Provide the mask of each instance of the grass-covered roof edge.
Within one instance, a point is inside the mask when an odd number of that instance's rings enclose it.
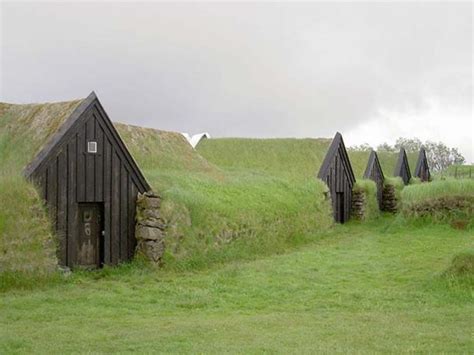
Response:
[[[78,124],[80,124],[80,119],[83,115],[91,106],[96,105],[105,119],[105,123],[108,127],[117,143],[118,147],[122,150],[131,167],[135,170],[138,178],[140,182],[147,191],[151,190],[151,188],[131,154],[128,150],[126,146],[100,102],[95,92],[93,90],[74,110],[54,134],[26,167],[23,171],[23,175],[27,178],[31,178],[32,174],[37,170],[53,151],[58,144],[60,144],[70,130]]]

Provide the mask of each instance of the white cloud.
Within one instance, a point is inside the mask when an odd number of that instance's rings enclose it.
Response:
[[[344,136],[347,146],[356,145],[364,143],[368,143],[374,147],[379,144],[385,142],[393,144],[398,137],[405,137],[409,138],[416,137],[422,140],[441,141],[451,147],[457,147],[465,157],[467,162],[474,162],[474,142],[473,138],[474,128],[474,121],[472,115],[472,109],[464,108],[457,106],[446,107],[441,105],[438,100],[431,99],[425,101],[420,109],[407,110],[402,112],[386,109],[380,109],[368,120],[362,123],[352,130],[345,132]]]

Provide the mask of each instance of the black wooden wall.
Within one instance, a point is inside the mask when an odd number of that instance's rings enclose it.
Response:
[[[409,184],[411,178],[411,174],[408,162],[408,159],[405,150],[401,148],[396,166],[394,173],[394,176],[398,176],[401,177],[405,185]]]
[[[421,179],[421,181],[425,182],[430,180],[431,178],[428,162],[426,155],[426,152],[424,148],[421,148],[419,154],[415,171],[415,176]]]
[[[365,173],[364,174],[364,178],[373,180],[375,182],[377,190],[377,199],[380,210],[382,207],[383,195],[384,181],[384,177],[382,169],[376,151],[371,151]]]
[[[46,201],[59,238],[59,246],[58,257],[62,265],[75,266],[78,248],[78,203],[85,202],[103,203],[103,256],[105,264],[116,264],[132,257],[135,247],[135,203],[138,192],[142,193],[150,189],[95,95],[91,94],[79,108],[73,123],[69,122],[70,127],[51,143],[48,151],[39,155],[35,167],[31,168],[31,177],[38,185],[41,195]],[[87,141],[97,141],[97,153],[87,153]]]
[[[355,178],[341,134],[337,133],[331,144],[318,174],[318,178],[326,182],[331,196],[334,218],[336,222],[343,223],[350,218],[352,202],[352,189],[355,182]]]

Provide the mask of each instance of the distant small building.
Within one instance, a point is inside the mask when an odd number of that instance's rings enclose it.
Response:
[[[342,135],[338,132],[335,136],[327,152],[318,174],[318,178],[322,180],[327,184],[331,198],[334,218],[336,222],[343,223],[349,219],[351,213],[352,199],[352,189],[355,182],[355,177],[343,140]]]
[[[431,177],[427,158],[425,149],[422,147],[420,150],[415,170],[415,177],[419,177],[422,182],[430,181]]]
[[[409,184],[411,178],[411,174],[408,159],[406,152],[404,148],[401,148],[398,157],[394,172],[394,176],[402,177],[401,178],[406,186]]]
[[[192,136],[191,136],[187,133],[182,133],[182,134],[193,148],[197,148],[196,147],[199,143],[201,140],[211,138],[210,134],[206,132],[202,132],[204,133],[199,133]]]
[[[372,150],[369,157],[366,169],[364,175],[364,179],[369,179],[374,181],[376,185],[377,189],[377,198],[379,209],[382,209],[383,196],[384,182],[384,176],[378,157],[377,153],[373,150]]]

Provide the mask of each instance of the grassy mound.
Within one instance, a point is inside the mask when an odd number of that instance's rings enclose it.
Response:
[[[418,218],[450,223],[454,228],[463,229],[473,226],[474,222],[472,217],[474,214],[474,180],[453,180],[440,180],[429,183],[421,184],[416,184],[405,187],[402,192],[402,212],[404,216],[413,219]]]
[[[4,272],[9,271],[40,274],[49,273],[53,270],[57,262],[55,255],[55,241],[51,232],[52,228],[45,208],[32,184],[26,181],[22,174],[24,168],[33,158],[80,102],[76,101],[51,104],[16,105],[0,103],[0,200],[2,205],[0,209],[0,271]]]
[[[356,179],[362,179],[366,169],[370,154],[370,151],[364,151],[349,149],[348,152],[349,157]]]
[[[353,188],[354,193],[360,192],[364,194],[365,205],[364,206],[364,213],[363,220],[373,219],[380,216],[380,211],[377,199],[377,188],[375,182],[371,180],[364,179],[360,179],[356,181],[356,182]]]
[[[210,162],[229,171],[248,170],[291,179],[314,179],[317,174],[329,147],[332,139],[258,139],[236,138],[221,138],[219,139],[210,139],[201,141],[197,148],[198,152]]]
[[[118,123],[113,124],[126,144],[132,155],[139,164],[142,169],[157,169],[171,171],[188,171],[210,173],[216,173],[217,169],[193,149],[181,133],[165,131],[150,128],[146,128]]]
[[[268,144],[267,140],[228,139],[204,140],[196,152],[180,134],[117,124],[119,132],[153,188],[164,196],[163,213],[168,223],[165,263],[168,267],[190,269],[230,260],[251,258],[255,256],[281,252],[290,247],[313,238],[314,234],[332,225],[329,201],[325,201],[326,186],[315,178],[318,168],[317,163],[310,169],[307,161],[296,163],[297,169],[291,169],[288,162],[282,167],[285,157],[294,162],[297,154],[289,155],[287,149],[295,140],[285,140],[286,146],[281,147],[277,144]],[[330,140],[305,140],[309,147],[315,151],[313,161],[324,158]],[[274,158],[270,161],[252,153],[257,147],[264,148],[266,155]],[[231,144],[229,150],[222,141],[240,144]],[[303,165],[307,174],[302,174]]]
[[[474,277],[474,251],[466,251],[455,255],[451,262],[451,264],[445,272],[445,275],[448,276],[458,277],[469,276]]]
[[[397,152],[378,151],[377,153],[381,167],[385,177],[393,177],[394,171],[398,160],[399,154],[398,150]],[[418,157],[418,152],[406,152],[407,156],[411,174],[414,175],[415,170]]]

